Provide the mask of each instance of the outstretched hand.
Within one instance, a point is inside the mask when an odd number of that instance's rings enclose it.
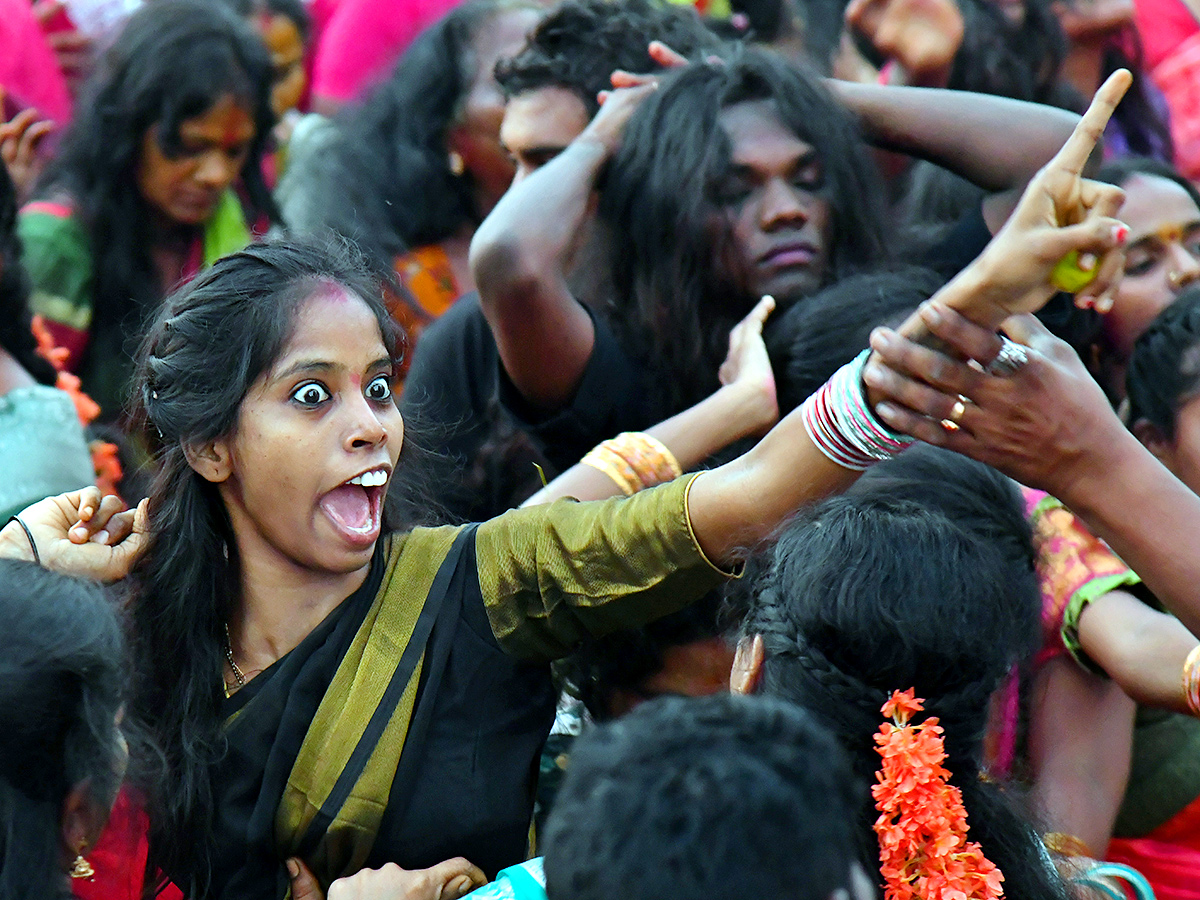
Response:
[[[727,355],[718,372],[720,383],[726,387],[736,386],[745,390],[748,399],[747,404],[757,410],[760,424],[752,433],[761,434],[774,425],[779,416],[775,377],[762,335],[765,322],[776,307],[773,296],[765,295],[748,315],[731,330]]]
[[[635,110],[658,87],[660,75],[656,73],[633,73],[617,69],[611,74],[612,91],[601,91],[598,97],[601,108],[585,131],[585,135],[597,140],[605,146],[610,154],[615,152],[625,127]],[[682,67],[688,64],[687,58],[660,41],[653,41],[647,46],[650,59],[665,69]]]
[[[876,329],[870,340],[874,353],[863,374],[865,383],[883,400],[874,407],[879,417],[891,427],[930,443],[959,452],[999,469],[1024,484],[1046,490],[1058,497],[1069,491],[1066,481],[1072,478],[1073,464],[1087,455],[1119,443],[1126,433],[1106,398],[1069,345],[1054,336],[1030,314],[1013,317],[1004,323],[1004,330],[1026,349],[1027,362],[1008,374],[993,374],[978,364],[991,362],[1000,354],[1001,340],[994,331],[976,324],[947,307],[932,302],[923,306],[919,313],[928,330],[946,345],[954,357],[918,344],[887,328]],[[954,419],[955,429],[942,424]]]
[[[22,202],[28,198],[45,162],[38,151],[43,141],[55,128],[54,122],[41,118],[35,109],[30,108],[21,111],[8,122],[0,123],[0,158],[7,169],[16,189],[18,200]],[[0,99],[4,93],[0,88]]]
[[[352,876],[336,880],[330,885],[328,900],[454,900],[487,883],[486,874],[465,859],[460,857],[448,860],[423,870],[406,870],[391,862],[378,869],[365,869]],[[318,882],[306,865],[297,857],[287,861],[294,900],[326,900]]]
[[[19,516],[32,535],[40,561],[45,567],[65,574],[108,582],[118,581],[127,575],[146,544],[148,532],[148,501],[143,500],[135,510],[124,510],[119,498],[102,495],[98,488],[91,486],[80,490],[47,498],[26,508]],[[35,558],[29,539],[17,523],[10,522],[0,532],[0,556],[30,560]]]
[[[1077,292],[1076,304],[1107,312],[1123,268],[1123,245],[1129,229],[1114,217],[1125,197],[1119,188],[1085,179],[1082,173],[1113,112],[1131,83],[1130,73],[1120,69],[1104,82],[1066,144],[1029,183],[1012,215],[976,261],[959,276],[969,279],[974,288],[959,309],[980,323],[996,325],[1010,314],[1037,311],[1057,290],[1050,280],[1056,266],[1071,253],[1079,254],[1081,268],[1095,273],[1089,284]]]

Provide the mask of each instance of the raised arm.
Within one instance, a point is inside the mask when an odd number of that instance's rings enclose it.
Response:
[[[989,95],[941,89],[882,85],[829,80],[827,84],[846,107],[857,115],[867,141],[881,148],[929,160],[993,192],[1020,189],[1062,148],[1080,118],[1075,114],[1048,106]],[[996,133],[1003,128],[1003,140]]]
[[[592,208],[591,200],[597,177],[615,150],[626,122],[653,86],[649,84],[613,92],[589,126],[556,158],[512,186],[477,230],[471,246],[470,261],[485,315],[497,342],[501,361],[516,390],[534,407],[553,412],[568,401],[580,382],[593,349],[594,329],[589,314],[569,290],[566,276],[571,255],[579,243]]]
[[[764,322],[774,308],[774,299],[768,296],[763,298],[750,314],[731,331],[729,352],[719,374],[722,385],[717,391],[694,406],[646,430],[645,434],[664,446],[682,471],[690,471],[731,444],[745,437],[762,434],[778,420],[779,413],[773,373],[762,336]],[[582,500],[604,499],[622,494],[622,487],[615,479],[586,461],[573,466],[521,505],[531,506],[566,497]]]

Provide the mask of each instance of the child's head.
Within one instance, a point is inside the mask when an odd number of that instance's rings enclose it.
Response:
[[[853,810],[866,787],[854,782],[841,749],[813,716],[790,704],[765,698],[738,697],[725,694],[696,699],[664,698],[644,705],[616,722],[594,728],[575,742],[569,768],[546,828],[544,846],[547,894],[553,900],[736,900],[753,897],[781,900],[826,900],[833,895],[869,900],[872,894],[853,851]]]
[[[124,671],[123,640],[114,606],[97,585],[59,575],[30,563],[0,560],[0,749],[0,897],[13,898],[62,896],[68,893],[63,863],[93,848],[106,819],[127,766],[127,749],[119,725]]]

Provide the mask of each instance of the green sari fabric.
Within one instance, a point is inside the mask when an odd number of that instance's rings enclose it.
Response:
[[[226,708],[230,749],[213,774],[220,791],[212,897],[283,897],[289,888],[283,862],[294,854],[305,859],[324,886],[337,877],[389,861],[419,869],[462,854],[492,875],[527,857],[537,761],[554,715],[555,698],[548,662],[571,651],[582,638],[648,622],[683,607],[728,577],[703,557],[686,514],[691,478],[685,478],[629,498],[590,504],[567,501],[509,513],[471,529],[422,529],[390,538],[378,548],[367,581],[298,647],[231,697]],[[344,800],[328,806],[365,731],[381,710],[386,724]],[[393,708],[380,703],[410,643],[420,658]],[[422,614],[434,609],[429,638],[412,638]],[[463,556],[445,563],[460,534]]]

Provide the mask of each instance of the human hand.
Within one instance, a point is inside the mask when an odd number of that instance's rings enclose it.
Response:
[[[376,870],[365,869],[353,875],[333,881],[326,898],[308,867],[298,858],[288,859],[288,868],[292,883],[292,900],[454,900],[487,883],[486,874],[460,856],[424,870],[404,870],[392,862]]]
[[[1055,337],[1031,315],[1012,317],[1003,326],[1012,339],[1026,346],[1027,362],[1009,374],[992,374],[983,368],[998,356],[1003,342],[995,332],[974,323],[943,304],[928,303],[918,313],[929,331],[974,365],[911,341],[888,329],[876,329],[871,338],[873,354],[864,371],[864,382],[884,399],[874,409],[886,424],[929,443],[951,449],[997,468],[1026,485],[1041,488],[1064,501],[1081,469],[1099,462],[1106,448],[1117,446],[1126,435],[1105,396],[1069,345]],[[946,428],[943,421],[957,421],[957,428]]]
[[[954,0],[851,0],[843,15],[847,26],[862,35],[884,56],[895,61],[909,74],[911,83],[943,87],[962,41],[964,28],[963,16]]]
[[[94,47],[91,39],[77,28],[70,18],[63,0],[35,0],[31,9],[61,70],[73,95],[86,79],[92,63]]]
[[[601,91],[598,98],[602,108],[582,135],[597,140],[604,145],[610,154],[615,152],[624,128],[632,114],[646,97],[658,87],[660,75],[656,73],[633,73],[617,69],[611,76],[614,91]],[[652,60],[665,69],[682,67],[688,64],[688,59],[660,41],[652,41],[648,46],[648,52]]]
[[[20,112],[10,121],[0,124],[0,158],[7,169],[16,189],[18,200],[23,202],[29,195],[44,165],[44,161],[38,153],[41,142],[56,127],[52,121],[39,119],[36,109],[28,108]],[[0,88],[0,106],[4,94]]]
[[[90,486],[81,490],[55,496],[35,503],[20,513],[20,518],[32,535],[42,564],[47,568],[67,574],[112,583],[125,577],[144,548],[148,537],[148,502],[144,500],[133,510],[123,510],[121,500],[112,496],[102,496],[98,488]],[[0,532],[0,556],[33,561],[34,555],[29,540],[18,524],[9,522]]]
[[[1130,84],[1132,76],[1124,69],[1107,78],[1065,145],[1030,182],[1011,216],[980,256],[954,281],[971,285],[964,302],[975,309],[967,315],[979,322],[995,325],[1011,314],[1037,311],[1057,290],[1050,280],[1056,265],[1072,252],[1080,254],[1080,267],[1095,273],[1090,283],[1077,292],[1075,304],[1104,312],[1111,308],[1112,297],[1123,268],[1123,244],[1129,229],[1114,217],[1125,197],[1119,188],[1085,179],[1081,174],[1111,115]]]
[[[748,315],[731,330],[728,353],[718,372],[719,380],[723,386],[745,392],[746,397],[742,405],[744,409],[753,412],[758,425],[751,433],[765,433],[779,418],[775,379],[762,334],[765,322],[775,308],[775,299],[766,294]]]

